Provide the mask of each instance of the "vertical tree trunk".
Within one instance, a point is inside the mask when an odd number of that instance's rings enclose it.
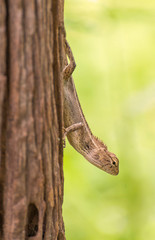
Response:
[[[62,135],[63,121],[63,108],[62,99],[63,97],[61,72],[63,63],[63,47],[61,29],[63,22],[63,0],[0,0],[0,235],[0,239],[8,240],[43,239],[61,240],[65,239],[62,213],[63,191]]]

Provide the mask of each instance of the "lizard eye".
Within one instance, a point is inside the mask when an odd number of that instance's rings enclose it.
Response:
[[[116,162],[114,161],[111,163],[114,165],[116,165]]]

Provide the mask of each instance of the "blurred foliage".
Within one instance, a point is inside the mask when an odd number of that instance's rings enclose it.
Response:
[[[73,75],[80,101],[87,120],[93,133],[105,142],[110,150],[118,155],[120,162],[120,171],[119,175],[115,177],[108,174],[95,167],[88,162],[67,143],[64,152],[64,178],[65,178],[63,211],[66,231],[67,240],[146,240],[155,240],[155,66],[155,24],[155,1],[151,0],[147,1],[143,0],[114,0],[65,0],[65,21],[67,36],[76,60],[77,67]]]

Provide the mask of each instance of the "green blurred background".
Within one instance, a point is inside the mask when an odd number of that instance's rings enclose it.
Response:
[[[92,165],[88,162],[67,143],[64,152],[64,179],[65,177],[63,211],[67,240],[154,240],[155,238],[155,1],[153,0],[104,0],[65,0],[65,22],[67,37],[73,51],[77,66],[76,70],[73,75],[79,97],[84,113],[92,132],[106,143],[110,151],[114,152],[119,157],[120,163],[120,172],[118,176],[111,176]]]

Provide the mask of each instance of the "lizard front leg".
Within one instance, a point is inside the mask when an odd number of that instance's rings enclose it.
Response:
[[[64,149],[66,145],[65,138],[69,132],[75,131],[76,130],[82,127],[83,127],[83,123],[81,122],[73,124],[72,125],[66,128],[64,128],[63,144]]]
[[[77,123],[76,123],[66,128],[65,129],[64,137],[66,137],[68,133],[76,130],[82,127],[83,127],[83,123],[81,122]]]

